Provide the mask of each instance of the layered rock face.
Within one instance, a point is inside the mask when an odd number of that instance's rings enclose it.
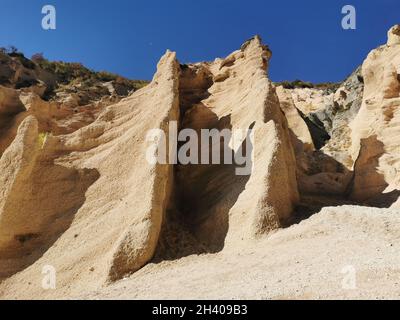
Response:
[[[287,119],[290,130],[291,131],[292,143],[295,148],[297,154],[303,151],[315,150],[315,146],[309,129],[305,121],[301,115],[301,111],[299,110],[294,102],[293,97],[291,91],[280,86],[276,90],[280,102],[280,106],[285,115]]]
[[[37,122],[32,116],[25,119],[20,126],[16,138],[1,158],[2,166],[9,166],[6,177],[9,187],[2,194],[2,205],[0,213],[0,229],[2,233],[0,243],[1,275],[6,276],[24,270],[4,283],[26,282],[41,278],[41,267],[49,263],[58,270],[58,282],[61,290],[65,290],[71,283],[81,284],[85,283],[90,287],[120,278],[138,269],[151,259],[156,247],[164,213],[168,204],[173,182],[172,165],[150,164],[146,159],[146,132],[151,129],[166,129],[169,121],[177,121],[179,116],[178,83],[178,64],[173,53],[167,53],[161,60],[153,82],[143,90],[116,104],[105,109],[93,123],[69,135],[54,136],[50,134],[42,142],[38,134]],[[12,157],[21,159],[18,163],[9,164]]]
[[[344,165],[350,170],[354,164],[351,155],[351,135],[350,124],[358,113],[361,106],[364,87],[364,80],[361,73],[361,68],[357,68],[347,79],[332,89],[311,88],[287,90],[291,93],[294,104],[301,114],[308,127],[315,145],[317,149],[321,149],[324,153],[332,157]]]
[[[256,36],[224,59],[187,65],[178,63],[175,53],[168,51],[161,59],[152,83],[125,98],[113,96],[109,88],[111,99],[80,104],[74,95],[58,92],[58,98],[46,101],[44,94],[31,86],[18,89],[11,81],[0,89],[0,219],[0,295],[10,297],[60,297],[77,296],[128,276],[148,264],[195,254],[226,252],[230,255],[244,252],[264,237],[329,205],[358,204],[390,207],[396,200],[400,182],[398,131],[400,45],[398,25],[390,30],[388,44],[371,52],[362,67],[334,89],[287,89],[275,86],[268,78],[268,67],[271,51]],[[46,291],[39,285],[43,279],[42,268],[47,265],[53,266],[57,272],[57,290]],[[149,154],[160,157],[161,149],[148,149],[155,144],[170,151],[165,161],[149,161]],[[215,138],[203,134],[204,129],[219,133]],[[192,153],[197,147],[199,152],[193,161]],[[175,127],[179,132],[177,136],[169,130]],[[151,131],[159,134],[149,140]]]
[[[268,48],[262,45],[259,38],[255,37],[225,59],[218,59],[213,62],[188,66],[181,74],[183,110],[182,121],[183,128],[193,128],[199,133],[201,129],[236,130],[252,130],[253,140],[250,144],[242,138],[234,144],[233,137],[228,139],[230,151],[235,154],[244,150],[249,152],[254,149],[249,175],[238,175],[234,165],[205,165],[177,166],[177,186],[179,190],[181,215],[199,240],[215,251],[227,246],[236,245],[241,241],[267,232],[278,227],[290,217],[299,198],[296,179],[296,165],[287,122],[280,108],[275,89],[266,74],[269,59],[271,54]],[[197,81],[204,93],[199,95],[199,90],[187,90],[187,85],[202,76],[204,81]],[[188,106],[187,101],[193,101]]]
[[[388,43],[372,51],[362,65],[333,91],[315,88],[295,89],[287,90],[291,95],[294,107],[299,111],[311,134],[314,144],[320,151],[306,151],[297,155],[300,189],[306,193],[319,194],[334,194],[353,202],[376,206],[389,206],[399,198],[398,154],[396,111],[399,103],[399,26],[394,26],[388,31]],[[305,143],[304,134],[298,131],[296,136]],[[281,97],[281,105],[286,106],[288,98]],[[319,186],[323,189],[322,193],[318,191]]]
[[[357,114],[361,104],[363,89],[363,80],[358,69],[341,84],[336,84],[326,88],[304,88],[286,89],[278,86],[277,90],[281,106],[288,120],[296,153],[298,182],[301,193],[306,196],[319,197],[329,197],[328,203],[337,204],[343,203],[347,198],[353,174],[352,169],[353,163],[350,150],[351,142],[351,132],[349,125]],[[328,199],[323,199],[324,204]]]
[[[400,49],[399,24],[389,30],[387,44],[372,51],[362,65],[362,73],[365,85],[364,94],[361,108],[351,125],[352,133],[352,157],[355,162],[354,168],[355,174],[352,198],[361,201],[375,202],[379,204],[399,195],[397,191],[400,186],[400,171],[399,152],[400,142],[398,138],[400,133],[399,119],[400,93]]]
[[[296,174],[296,161],[287,120],[281,110],[274,86],[267,76],[267,67],[271,53],[256,36],[225,59],[218,59],[213,62],[179,66],[174,53],[168,52],[160,61],[156,75],[150,84],[118,103],[105,108],[93,122],[70,132],[62,131],[59,124],[69,115],[37,98],[9,95],[3,104],[8,106],[8,116],[12,124],[6,130],[3,154],[0,165],[7,169],[2,176],[7,186],[1,195],[0,228],[0,245],[1,275],[8,278],[2,286],[12,291],[13,284],[40,279],[42,266],[48,264],[57,268],[59,290],[64,290],[73,283],[77,293],[81,284],[93,287],[119,279],[137,270],[151,260],[157,250],[157,245],[170,236],[165,230],[172,228],[181,233],[185,231],[206,251],[217,251],[223,248],[232,248],[278,228],[290,218],[299,199]],[[226,154],[225,146],[233,156],[248,154],[248,162],[194,165],[150,163],[145,159],[148,146],[146,135],[152,128],[166,131],[175,120],[181,128],[231,130],[241,130],[243,136],[229,136],[227,141],[219,146],[221,154]],[[210,152],[216,145],[212,139],[209,144]],[[55,115],[60,117],[59,121],[51,122]],[[21,160],[11,164],[12,157]],[[167,253],[160,249],[158,257]],[[43,136],[42,131],[50,132]]]

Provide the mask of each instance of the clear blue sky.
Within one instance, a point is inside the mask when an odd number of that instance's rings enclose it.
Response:
[[[196,0],[148,0],[144,1],[130,0],[0,0],[0,46],[14,45],[30,57],[33,53],[43,52],[48,59],[80,62],[94,70],[107,70],[131,78],[150,79],[154,72],[157,61],[167,48],[176,51],[181,62],[194,62],[222,57],[239,48],[244,41],[256,34],[260,34],[273,53],[270,68],[270,75],[273,81],[301,79],[316,82],[341,80],[363,61],[370,50],[386,42],[386,33],[390,26],[400,22],[400,0],[280,0]],[[47,32],[41,28],[41,7],[46,4],[53,4],[57,10],[57,30]],[[354,5],[357,10],[357,29],[344,31],[341,27],[341,8],[346,4]]]

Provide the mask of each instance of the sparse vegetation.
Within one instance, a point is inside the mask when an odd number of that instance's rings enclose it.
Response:
[[[277,87],[278,86],[282,86],[286,89],[307,88],[311,88],[324,90],[328,90],[335,91],[339,88],[340,84],[338,83],[329,82],[321,83],[314,84],[310,82],[300,80],[296,79],[298,80],[290,81],[284,81],[275,83]]]
[[[120,84],[127,86],[131,90],[136,90],[148,84],[148,81],[136,80],[130,80],[122,77],[116,74],[104,71],[96,72],[87,68],[80,63],[74,63],[58,61],[50,61],[42,57],[42,58],[38,60],[38,65],[43,69],[57,76],[58,80],[61,84],[68,84],[79,81],[88,85],[98,81],[104,82],[115,81]]]
[[[96,72],[84,66],[80,63],[57,61],[50,61],[46,59],[43,53],[37,53],[32,55],[31,59],[26,58],[24,54],[18,50],[15,46],[10,46],[7,48],[4,47],[0,48],[0,52],[20,61],[25,68],[33,70],[38,66],[42,69],[56,76],[59,85],[82,84],[84,88],[88,89],[88,87],[92,86],[97,82],[106,82],[113,81],[117,84],[125,86],[129,90],[137,90],[148,84],[148,81],[127,79],[116,74],[104,71]]]
[[[276,83],[277,86],[282,86],[286,89],[305,88],[312,88],[314,87],[312,83],[310,82],[305,82],[301,80],[296,80],[294,81],[284,81]]]
[[[66,84],[70,83],[74,80],[79,79],[82,81],[88,80],[93,77],[94,72],[93,72],[79,63],[71,63],[59,61],[52,62],[45,59],[38,61],[38,65],[43,69],[55,75],[58,81],[62,84]]]
[[[95,75],[98,80],[106,82],[116,80],[119,76],[115,74],[109,72],[103,71],[99,71],[101,72],[97,72]]]
[[[42,150],[47,139],[49,133],[47,132],[41,132],[43,133],[39,133],[38,138],[38,139],[39,146]]]
[[[330,82],[324,82],[326,83],[322,83],[314,84],[314,88],[320,89],[323,90],[329,90],[334,92],[335,91],[340,88],[340,83]]]
[[[3,48],[5,47],[0,48],[0,52],[9,56],[15,58],[20,61],[25,68],[30,69],[35,69],[36,64],[24,56],[24,54],[18,50],[15,46],[10,46],[7,48]]]

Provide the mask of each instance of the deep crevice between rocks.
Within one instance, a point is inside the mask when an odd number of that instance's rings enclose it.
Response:
[[[185,206],[187,200],[184,195],[184,191],[180,185],[185,176],[181,172],[182,166],[178,163],[174,168],[174,184],[170,202],[165,215],[156,252],[154,256],[153,261],[157,263],[166,260],[173,260],[194,254],[200,254],[209,252],[207,246],[199,242],[196,238],[191,227],[190,221],[185,216],[187,209]],[[208,69],[203,66],[180,64],[179,94],[180,112],[178,131],[189,126],[185,121],[187,113],[191,111],[195,106],[200,104],[202,100],[207,99],[211,94],[207,91],[214,83],[212,75]],[[216,119],[212,117],[206,121],[212,123]],[[184,143],[180,142],[178,145],[178,150]]]

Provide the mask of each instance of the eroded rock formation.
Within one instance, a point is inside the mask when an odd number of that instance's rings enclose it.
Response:
[[[6,60],[14,67],[1,71],[3,76],[12,79],[0,88],[0,270],[0,294],[19,297],[80,295],[82,290],[91,291],[128,276],[152,261],[176,259],[193,254],[224,252],[235,253],[244,251],[262,238],[329,205],[358,204],[389,207],[397,200],[400,181],[398,109],[400,102],[400,53],[399,26],[390,29],[388,44],[371,52],[362,67],[334,89],[307,88],[287,89],[275,86],[268,78],[268,66],[271,52],[257,35],[224,59],[193,64],[179,64],[174,53],[169,51],[161,58],[155,75],[150,84],[124,98],[115,96],[116,88],[105,84],[111,97],[98,92],[101,99],[82,98],[78,93],[57,92],[57,98],[46,101],[45,92],[36,85],[49,83],[35,66],[30,74],[33,80],[21,88],[16,87],[16,70],[23,68],[17,62]],[[240,175],[243,163],[186,164],[181,162],[153,163],[148,161],[148,131],[156,129],[166,133],[167,149],[180,154],[186,141],[170,136],[169,127],[175,123],[178,129],[189,129],[198,134],[200,151],[215,151],[223,158],[227,149],[233,157],[248,152],[252,154],[248,173]],[[42,268],[51,264],[57,271],[57,290],[51,293],[32,283],[41,283]],[[205,144],[202,129],[221,131],[246,130],[243,137],[222,136]]]
[[[150,165],[146,160],[146,131],[155,128],[165,129],[170,121],[177,121],[179,116],[178,85],[178,64],[173,53],[167,53],[161,60],[153,82],[143,90],[116,104],[105,109],[93,123],[69,135],[47,136],[40,147],[36,120],[31,116],[21,124],[16,139],[4,153],[1,161],[10,161],[10,154],[21,153],[26,163],[16,164],[10,185],[17,189],[4,194],[2,201],[13,204],[11,211],[1,211],[0,230],[6,230],[13,242],[2,247],[5,252],[13,252],[12,256],[0,255],[2,269],[7,264],[7,270],[2,271],[11,274],[26,268],[6,281],[23,281],[30,278],[38,279],[42,265],[49,263],[60,271],[58,280],[63,289],[72,281],[94,285],[117,279],[138,269],[151,259],[156,247],[165,209],[168,203],[173,181],[172,165]],[[26,225],[26,229],[18,230],[20,225]],[[29,123],[29,133],[24,132]]]
[[[296,176],[296,162],[287,121],[280,107],[275,89],[266,72],[271,53],[257,36],[225,59],[217,59],[213,63],[179,66],[174,53],[168,52],[161,60],[153,80],[148,86],[116,104],[106,108],[89,124],[83,123],[75,128],[67,119],[73,116],[64,105],[44,101],[34,94],[10,92],[6,101],[11,119],[2,159],[3,166],[20,153],[22,163],[15,163],[3,177],[11,185],[1,197],[6,205],[1,213],[0,228],[2,236],[0,260],[7,261],[7,268],[2,271],[5,276],[23,270],[4,282],[10,283],[40,276],[40,266],[48,261],[61,272],[58,278],[60,283],[66,285],[70,281],[96,284],[119,279],[137,270],[151,260],[156,250],[163,224],[175,223],[170,216],[175,215],[207,252],[233,246],[278,228],[290,218],[299,199]],[[172,164],[149,164],[146,160],[146,132],[158,128],[166,131],[171,121],[179,121],[181,128],[238,129],[253,130],[254,139],[250,144],[245,135],[239,142],[228,141],[233,153],[255,150],[247,175],[239,175],[235,164],[176,166],[175,182]],[[22,252],[29,252],[30,258],[21,258]],[[85,113],[80,109],[75,118]],[[43,138],[39,132],[49,132]],[[32,222],[24,227],[27,218]],[[67,259],[63,252],[69,252]]]
[[[177,166],[177,184],[180,194],[181,208],[183,216],[199,239],[215,250],[220,249],[227,245],[261,234],[278,227],[293,213],[294,206],[298,201],[298,195],[293,148],[291,144],[287,122],[279,107],[279,102],[272,84],[267,77],[266,71],[271,53],[268,48],[262,45],[259,38],[255,37],[225,59],[217,59],[212,63],[190,66],[182,74],[181,82],[185,84],[193,78],[192,74],[202,74],[205,79],[201,82],[209,84],[203,87],[202,99],[189,98],[193,93],[184,91],[182,101],[193,101],[192,106],[183,105],[184,112],[182,122],[184,128],[192,128],[198,131],[202,129],[252,129],[254,136],[254,146],[238,144],[232,149],[233,153],[241,152],[240,148],[254,148],[254,158],[251,165],[251,175],[237,175],[234,165],[203,165]]]
[[[365,85],[363,100],[361,108],[351,125],[352,133],[352,156],[355,163],[354,169],[355,173],[352,198],[361,201],[376,202],[381,205],[386,202],[386,198],[399,197],[398,191],[400,187],[400,171],[399,152],[400,142],[398,138],[400,133],[399,117],[400,95],[400,55],[399,24],[389,30],[387,44],[375,49],[369,54],[362,67],[362,73]]]

